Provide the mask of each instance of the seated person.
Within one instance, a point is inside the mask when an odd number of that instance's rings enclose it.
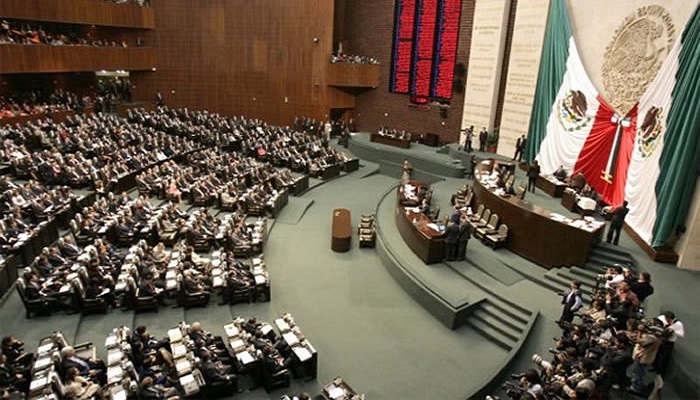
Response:
[[[553,173],[553,176],[562,182],[566,182],[568,175],[567,171],[566,170],[563,165],[559,165],[561,166]]]
[[[586,184],[586,180],[583,174],[584,173],[579,172],[576,174],[571,176],[568,182],[568,186],[574,189],[577,193],[581,191],[584,187]]]
[[[77,367],[71,367],[66,370],[64,382],[64,394],[65,398],[77,400],[83,400],[92,399],[100,390],[100,385],[97,384],[81,376]]]
[[[178,400],[179,398],[177,389],[173,388],[166,388],[160,385],[156,385],[152,377],[146,377],[142,379],[138,392],[138,398],[141,400]]]
[[[62,359],[61,363],[63,370],[67,372],[71,367],[75,367],[82,376],[89,377],[96,380],[102,385],[106,384],[106,366],[101,360],[84,358],[76,355],[75,349],[71,346],[65,346],[61,351]]]

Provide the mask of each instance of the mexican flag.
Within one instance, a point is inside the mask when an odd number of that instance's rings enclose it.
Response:
[[[654,247],[662,246],[685,223],[692,198],[696,189],[697,169],[700,162],[700,52],[700,6],[698,6],[686,25],[682,34],[676,41],[654,80],[650,84],[638,103],[638,121],[636,135],[625,193],[631,209],[625,221],[643,240]]]
[[[657,76],[635,106],[625,115],[618,115],[596,91],[583,67],[572,32],[564,0],[551,0],[550,8],[526,150],[526,161],[538,160],[543,174],[550,174],[562,166],[572,174],[581,173],[606,203],[615,207],[628,199],[630,211],[626,221],[647,243],[657,246],[665,244],[678,227],[684,223],[695,188],[696,170],[700,157],[700,52],[692,51],[700,48],[700,18],[696,9],[678,42],[665,61]]]

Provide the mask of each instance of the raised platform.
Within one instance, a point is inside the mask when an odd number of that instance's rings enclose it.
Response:
[[[461,160],[452,158],[447,154],[438,153],[435,148],[415,143],[412,144],[410,149],[403,149],[370,142],[370,133],[355,133],[348,142],[349,149],[353,154],[363,159],[378,163],[383,162],[389,162],[402,165],[405,160],[409,161],[415,170],[428,171],[434,175],[458,178],[464,177],[465,171],[466,170]]]

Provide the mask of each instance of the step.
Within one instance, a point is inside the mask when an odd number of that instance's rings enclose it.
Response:
[[[615,255],[624,258],[632,258],[630,253],[614,245],[605,243],[606,242],[601,242],[593,248],[594,253],[597,251]]]
[[[628,257],[611,255],[609,254],[593,251],[590,256],[588,260],[590,262],[594,262],[598,263],[602,265],[608,265],[616,263],[627,265],[634,267],[634,260]]]
[[[481,308],[477,311],[485,313],[499,320],[501,324],[505,325],[513,331],[519,334],[523,332],[526,323],[524,323],[522,319],[513,317],[510,313],[508,313],[504,310],[496,306],[491,304],[487,301],[484,305],[483,303]]]
[[[545,274],[545,278],[549,279],[549,280],[561,285],[565,287],[565,288],[569,288],[572,279],[563,277],[558,273],[560,269],[552,269],[546,272]]]
[[[502,299],[494,298],[489,298],[486,302],[482,303],[482,308],[488,312],[505,314],[512,319],[515,319],[519,325],[526,325],[529,321],[529,319],[533,312],[523,312],[517,309],[512,308],[506,303],[505,307],[497,303]]]
[[[576,272],[579,275],[586,276],[595,281],[600,273],[601,272],[597,271],[583,267],[577,266],[578,265],[573,265],[569,267],[572,272]]]
[[[481,335],[507,352],[511,351],[513,347],[513,341],[481,320],[477,318],[469,317],[466,322],[467,326],[468,325]]]
[[[596,287],[596,279],[592,278],[585,274],[581,274],[569,268],[566,268],[559,271],[558,275],[574,280],[578,280],[583,285],[590,287]]]
[[[503,323],[503,322],[500,318],[496,317],[481,309],[476,309],[469,318],[471,319],[480,321],[495,330],[501,333],[502,335],[510,340],[509,343],[514,343],[518,341],[522,332],[507,325]]]
[[[591,297],[595,286],[595,282],[591,283],[590,281],[581,280],[579,277],[569,271],[561,271],[557,274],[561,277],[566,279],[570,281],[575,280],[579,280],[581,283],[581,287],[580,289],[583,295],[586,296]]]

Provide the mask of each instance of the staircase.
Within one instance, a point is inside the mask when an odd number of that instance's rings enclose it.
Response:
[[[631,268],[636,274],[636,262],[630,254],[614,246],[604,243],[600,243],[593,250],[587,262],[582,267],[578,266],[565,266],[551,269],[545,273],[544,279],[540,284],[550,289],[558,292],[568,290],[571,281],[575,279],[581,282],[581,290],[585,301],[589,300],[596,285],[597,276],[605,273],[607,266],[618,264]]]
[[[494,297],[489,297],[472,307],[472,312],[467,319],[466,324],[473,328],[478,333],[508,352],[515,348],[520,340],[527,335],[529,328],[529,324],[532,317],[532,312]]]

